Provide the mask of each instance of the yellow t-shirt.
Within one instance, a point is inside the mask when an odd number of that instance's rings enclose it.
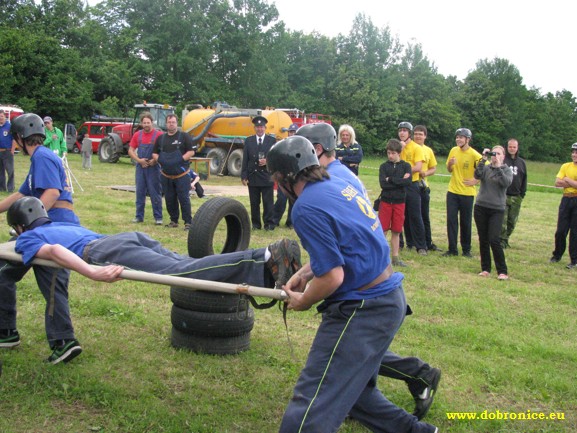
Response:
[[[470,147],[465,151],[461,150],[458,146],[454,146],[451,150],[447,159],[447,169],[450,160],[452,157],[456,157],[456,162],[452,167],[451,178],[449,184],[448,191],[458,195],[471,196],[476,196],[477,191],[475,186],[466,186],[463,182],[464,179],[474,179],[474,171],[477,163],[483,156],[474,149]]]
[[[421,146],[416,143],[411,139],[405,146],[403,150],[401,151],[400,156],[401,159],[408,162],[413,168],[417,162],[425,160]],[[420,176],[418,171],[417,172],[412,173],[412,181],[414,182],[418,181]]]
[[[577,180],[577,164],[573,163],[574,162],[570,162],[562,165],[556,177],[560,179],[567,177],[573,180]],[[577,189],[572,187],[567,187],[563,189],[563,193],[577,193]]]
[[[421,170],[425,172],[429,169],[437,166],[437,161],[434,154],[433,150],[428,146],[427,145],[423,145],[419,147],[421,147],[423,151],[424,159],[423,165]],[[423,180],[428,187],[428,185],[427,178],[423,178]]]

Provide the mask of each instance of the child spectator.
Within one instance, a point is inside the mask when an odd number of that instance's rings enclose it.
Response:
[[[93,151],[92,145],[92,141],[87,137],[83,137],[81,143],[82,165],[83,169],[91,170],[91,162]]]
[[[402,232],[405,216],[405,208],[406,188],[410,185],[412,180],[410,164],[400,159],[400,153],[402,150],[402,146],[399,140],[392,139],[387,142],[387,152],[388,160],[380,166],[379,173],[379,180],[382,191],[381,191],[379,207],[379,217],[385,236],[390,229],[391,233],[391,242],[392,264],[394,266],[406,267],[407,265],[399,259],[399,247],[400,233]]]
[[[201,198],[205,197],[204,189],[203,188],[200,183],[200,176],[195,172],[191,169],[189,174],[192,180],[191,179],[190,191],[190,195],[192,195],[194,190],[199,198]]]

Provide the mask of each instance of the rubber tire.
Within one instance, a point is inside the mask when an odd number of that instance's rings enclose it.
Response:
[[[232,151],[228,158],[227,165],[228,172],[229,176],[240,177],[242,169],[243,149],[237,149]]]
[[[253,329],[254,323],[254,310],[249,307],[246,311],[231,313],[211,313],[188,310],[173,305],[171,312],[171,322],[174,327],[180,331],[185,333],[209,337],[232,337],[241,335],[249,332]]]
[[[120,154],[115,151],[116,147],[114,141],[111,137],[104,137],[101,141],[98,148],[98,158],[101,163],[116,163],[120,158]]]
[[[74,154],[80,154],[81,152],[77,145],[76,146],[76,142],[73,147],[72,152]]]
[[[246,250],[250,244],[251,228],[250,219],[247,211],[244,205],[240,201],[225,197],[215,197],[204,202],[194,215],[188,234],[188,253],[190,257],[199,258],[215,254],[213,244],[214,234],[219,223],[224,217],[227,227],[227,231],[225,243],[221,253],[227,253]]]
[[[230,294],[204,291],[172,286],[170,290],[170,298],[174,305],[181,308],[200,312],[221,313],[230,313],[246,311],[249,305],[248,299],[244,296],[236,294]]]
[[[227,151],[224,149],[215,147],[209,150],[206,155],[207,158],[212,158],[210,162],[210,173],[214,175],[226,175],[226,165]]]
[[[237,354],[250,348],[250,333],[248,333],[233,337],[223,337],[219,338],[209,337],[205,337],[184,333],[173,327],[171,335],[171,342],[172,346],[178,349],[184,349],[203,354],[224,355],[232,355]]]

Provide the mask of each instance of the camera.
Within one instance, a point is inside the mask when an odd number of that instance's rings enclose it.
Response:
[[[484,155],[489,157],[490,156],[496,156],[496,152],[490,151],[486,152],[485,151]]]

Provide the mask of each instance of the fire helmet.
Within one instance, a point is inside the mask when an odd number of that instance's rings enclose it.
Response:
[[[33,113],[26,113],[17,117],[12,121],[11,126],[11,131],[12,135],[25,139],[33,135],[40,135],[45,138],[45,132],[44,123],[41,117]]]
[[[7,212],[7,222],[11,227],[22,226],[26,229],[33,223],[40,218],[49,218],[45,208],[41,200],[35,197],[27,196],[19,199],[11,205]]]
[[[298,129],[296,135],[304,137],[310,141],[314,145],[319,144],[323,147],[324,151],[330,151],[336,149],[336,131],[330,124],[324,123],[314,123],[305,125]]]
[[[284,179],[294,182],[298,173],[308,167],[320,165],[313,145],[309,140],[299,135],[294,135],[278,142],[272,146],[267,155],[267,169],[272,174],[279,173]]]
[[[407,129],[411,132],[413,132],[413,125],[409,122],[404,121],[400,123],[399,122],[398,129],[404,128]]]
[[[456,136],[462,136],[470,139],[471,137],[472,139],[472,132],[467,128],[460,128],[456,130],[455,135]]]

